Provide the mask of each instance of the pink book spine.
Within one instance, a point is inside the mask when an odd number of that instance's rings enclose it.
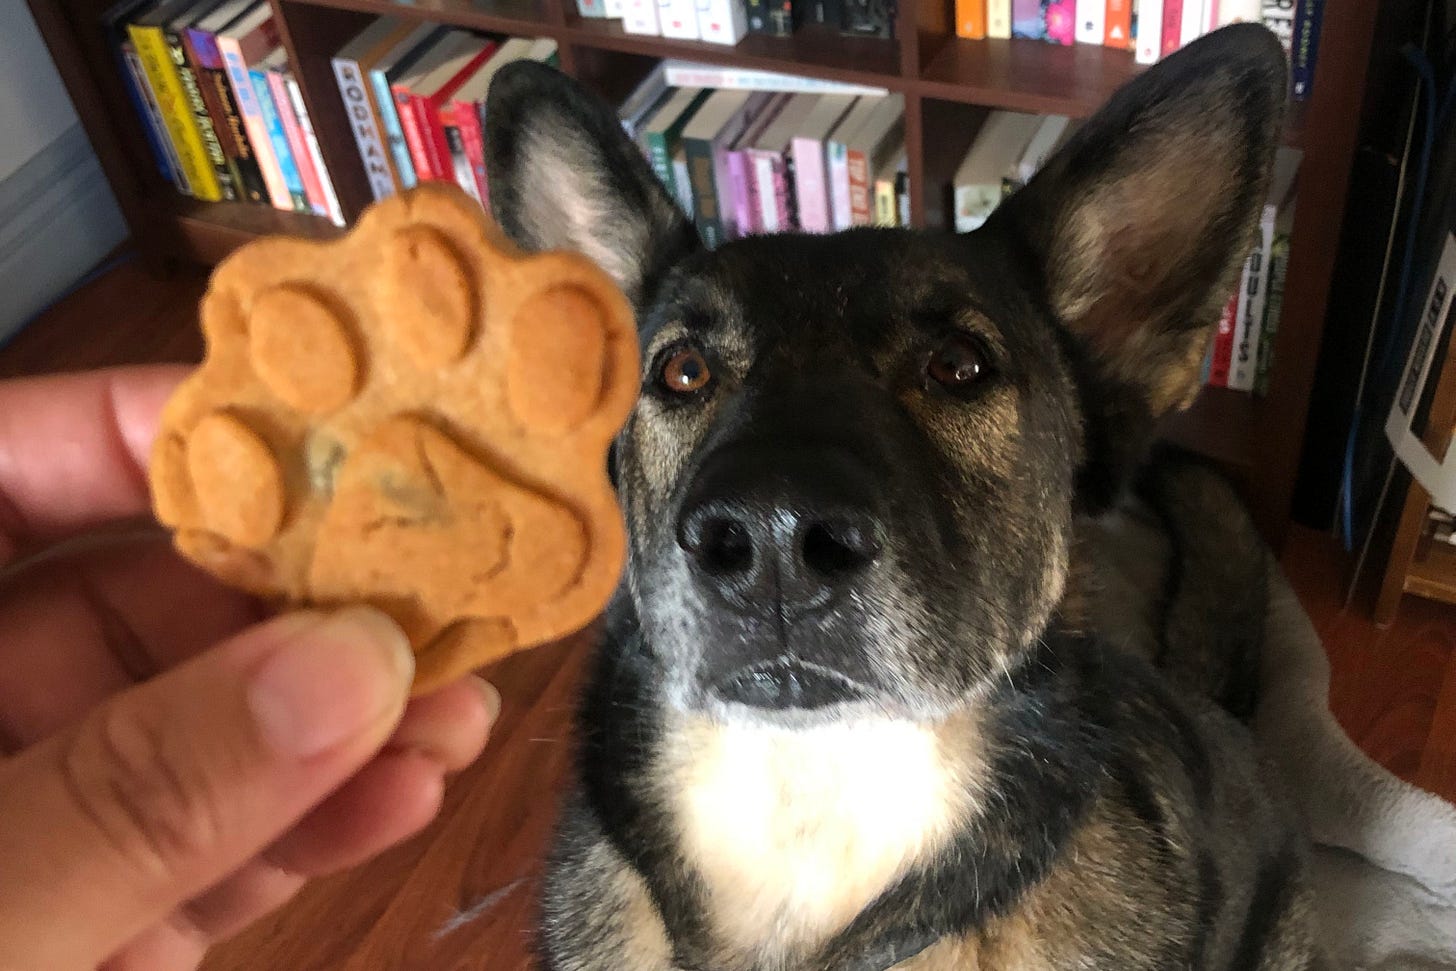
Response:
[[[1183,0],[1164,0],[1162,33],[1161,40],[1161,56],[1166,57],[1178,50],[1181,44]]]
[[[254,151],[272,204],[275,208],[289,212],[293,211],[292,200],[278,160],[274,153],[266,124],[263,120],[256,93],[253,88],[245,57],[238,39],[218,35],[217,42],[241,114],[248,139]]]
[[[774,211],[779,228],[784,231],[793,230],[796,225],[786,160],[781,156],[777,155],[770,160],[770,165],[774,190]]]
[[[488,198],[483,139],[476,107],[473,103],[463,102],[454,102],[441,107],[441,122],[446,125],[453,124],[458,130],[468,158],[476,187],[483,204],[488,206]]]
[[[754,187],[753,193],[757,206],[754,222],[758,231],[764,233],[773,233],[785,228],[778,222],[778,212],[776,203],[772,153],[750,148],[745,154],[748,165],[750,178]]]
[[[318,215],[329,215],[329,209],[320,178],[314,167],[303,134],[293,110],[284,78],[278,71],[271,70],[267,72],[269,88],[273,95],[279,117],[301,179],[310,208]]]
[[[734,218],[733,237],[748,236],[756,230],[755,222],[756,202],[753,191],[753,181],[749,172],[749,163],[744,150],[731,150],[727,156],[727,165],[731,184]]]
[[[791,143],[794,162],[794,178],[800,230],[807,232],[829,232],[829,223],[827,188],[824,169],[823,142],[804,138],[794,138]]]
[[[848,154],[847,166],[849,179],[851,222],[852,226],[867,226],[872,224],[873,218],[870,179],[866,154],[862,151],[852,150]]]

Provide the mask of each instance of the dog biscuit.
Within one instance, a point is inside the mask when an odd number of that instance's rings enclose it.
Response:
[[[155,511],[185,556],[231,585],[292,605],[373,604],[401,623],[417,654],[416,693],[424,693],[500,656],[575,632],[600,612],[618,580],[625,553],[624,524],[606,473],[606,450],[631,408],[638,385],[638,352],[632,310],[610,279],[586,258],[567,253],[522,254],[462,191],[432,183],[384,201],[368,209],[352,232],[331,242],[272,237],[243,247],[217,267],[200,310],[207,356],[166,405],[149,469]]]

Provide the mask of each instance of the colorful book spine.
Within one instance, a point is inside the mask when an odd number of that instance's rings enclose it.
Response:
[[[830,228],[836,231],[841,231],[852,227],[851,193],[849,171],[849,154],[847,144],[838,140],[832,140],[825,143],[825,164],[829,193]]]
[[[955,12],[956,32],[961,38],[976,40],[984,39],[987,35],[987,7],[986,0],[955,0]]]
[[[1263,395],[1267,393],[1273,360],[1274,340],[1277,334],[1282,312],[1285,282],[1290,248],[1290,236],[1281,233],[1274,241],[1269,253],[1266,287],[1267,291],[1262,328],[1259,337],[1255,383],[1255,394]]]
[[[1235,323],[1239,304],[1239,295],[1237,292],[1231,296],[1220,317],[1212,349],[1209,373],[1207,383],[1215,387],[1227,387],[1232,360],[1233,352]]]
[[[747,0],[746,5],[749,32],[765,34],[773,36],[789,36],[793,29],[793,11],[792,0]]]
[[[688,167],[688,176],[693,198],[693,215],[704,243],[709,249],[714,249],[725,241],[725,226],[719,206],[718,190],[715,178],[715,161],[712,141],[704,138],[684,138],[682,142]]]
[[[1245,265],[1238,314],[1235,325],[1233,356],[1228,386],[1235,389],[1253,391],[1257,375],[1257,355],[1264,319],[1264,310],[1267,299],[1266,277],[1269,251],[1272,246],[1276,207],[1271,205],[1265,208],[1254,247]]]
[[[1036,39],[1043,39],[1045,27],[1040,0],[1011,0],[1012,18],[1012,36],[1017,38]]]
[[[1186,46],[1205,33],[1205,13],[1206,7],[1205,0],[1182,0],[1182,8],[1179,38],[1179,47]]]
[[[436,180],[447,180],[452,177],[439,167],[433,156],[433,144],[427,141],[422,127],[420,114],[416,108],[412,94],[403,85],[393,85],[392,90],[393,101],[408,151],[413,171],[419,181]]]
[[[792,158],[798,225],[802,232],[828,233],[831,225],[825,167],[824,142],[813,138],[794,137],[791,142],[790,150]]]
[[[401,188],[413,188],[419,181],[413,162],[413,158],[400,115],[398,111],[388,76],[383,70],[370,70],[368,76],[375,104],[378,109],[388,147]]]
[[[1103,43],[1105,35],[1105,26],[1106,4],[1105,0],[1077,0],[1076,7],[1077,22],[1075,36],[1076,42],[1098,45]]]
[[[336,80],[364,170],[374,199],[381,200],[395,194],[400,189],[390,162],[365,82],[359,71],[357,62],[335,57],[332,62]]]
[[[319,147],[316,134],[299,85],[295,77],[290,74],[285,79],[288,94],[310,164],[317,177],[324,201],[325,213],[333,224],[340,227],[345,226],[345,218]]]
[[[1287,57],[1291,54],[1294,34],[1295,0],[1262,0],[1261,9],[1261,16],[1263,24],[1274,33],[1283,46]]]
[[[1105,46],[1121,49],[1133,49],[1132,16],[1132,0],[1107,0],[1105,12],[1105,34],[1103,42]]]
[[[293,156],[271,88],[269,78],[271,72],[261,67],[251,67],[248,72],[274,156],[277,160],[282,177],[287,189],[291,209],[300,212],[312,212],[299,169]]]
[[[987,0],[987,37],[994,39],[1009,39],[1011,35],[1011,0]]]
[[[875,216],[874,225],[884,227],[895,227],[898,222],[898,203],[896,189],[896,181],[893,175],[883,176],[876,178],[875,187]]]
[[[478,105],[466,102],[455,102],[442,108],[441,120],[448,125],[453,123],[463,144],[471,178],[476,194],[483,206],[488,206],[489,198],[484,151],[484,137],[479,118]]]
[[[698,40],[698,23],[696,6],[694,0],[658,0],[658,18],[660,34],[665,38]]]
[[[1136,30],[1135,61],[1141,64],[1154,64],[1160,59],[1162,50],[1162,11],[1164,0],[1138,0]]]
[[[460,129],[453,124],[444,124],[443,129],[454,182],[479,203],[483,203],[478,185],[475,180],[473,169]]]
[[[790,180],[782,156],[770,151],[753,150],[749,152],[759,205],[758,221],[764,233],[786,232],[794,229],[792,217],[793,202],[790,196]]]
[[[888,89],[884,88],[753,69],[673,60],[664,62],[664,75],[667,85],[674,87],[700,87],[718,89],[745,90],[793,93],[835,94],[878,96],[888,94]]]
[[[1291,71],[1292,91],[1295,100],[1307,100],[1312,88],[1318,51],[1318,45],[1322,16],[1323,0],[1298,0],[1294,24]]]
[[[281,165],[273,148],[271,136],[249,68],[237,39],[218,37],[218,44],[245,130],[258,162],[271,204],[280,210],[291,211],[294,205]]]
[[[1049,43],[1065,46],[1069,46],[1075,43],[1076,25],[1076,17],[1075,0],[1040,0],[1042,25],[1042,37]]]
[[[235,180],[239,198],[252,202],[267,201],[268,193],[256,155],[248,138],[218,46],[216,36],[204,30],[189,28],[185,34],[188,53],[195,66],[204,99],[216,119],[215,128]]]
[[[214,120],[204,96],[193,62],[189,59],[183,31],[168,29],[164,33],[170,58],[173,64],[187,106],[201,140],[207,162],[212,167],[220,197],[223,201],[235,201],[238,197],[237,185],[214,124]]]
[[[318,215],[328,215],[326,198],[319,178],[308,155],[306,144],[292,104],[286,80],[281,71],[270,69],[265,73],[277,116],[300,179],[309,210]]]
[[[730,150],[726,157],[733,212],[732,230],[731,235],[736,239],[758,231],[757,202],[751,170],[751,164],[745,150]]]
[[[907,172],[901,171],[896,174],[895,185],[898,226],[909,227],[912,223],[911,208],[909,188],[909,177]]]
[[[1163,11],[1161,32],[1160,57],[1165,57],[1178,50],[1182,42],[1182,36],[1184,0],[1163,0]]]
[[[852,149],[847,152],[846,166],[848,179],[851,226],[867,226],[872,224],[873,212],[872,208],[869,160],[865,152],[861,150]]]
[[[694,196],[686,154],[682,145],[678,144],[674,149],[671,161],[675,196],[680,208],[691,219],[694,212]]]
[[[642,143],[653,170],[662,184],[672,195],[677,196],[677,190],[672,165],[671,150],[669,145],[667,133],[659,131],[644,133]]]
[[[217,201],[222,198],[215,172],[209,160],[193,115],[188,105],[163,31],[160,27],[131,25],[128,31],[157,100],[159,110],[179,161],[180,171],[185,175],[178,188],[197,198],[206,201]]]
[[[153,93],[133,43],[128,39],[120,46],[120,52],[139,112],[144,122],[149,143],[158,159],[160,169],[165,178],[176,186],[184,178]]]

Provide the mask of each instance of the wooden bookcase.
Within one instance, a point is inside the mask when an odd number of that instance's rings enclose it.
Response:
[[[371,197],[333,75],[329,57],[375,15],[388,14],[513,35],[554,37],[560,44],[561,68],[606,96],[622,98],[659,58],[673,57],[870,84],[904,94],[912,219],[920,227],[943,228],[949,218],[949,179],[974,130],[974,115],[992,107],[1084,117],[1138,70],[1130,53],[1091,46],[1060,47],[1033,41],[965,41],[954,36],[950,0],[901,0],[895,40],[844,37],[827,30],[808,28],[786,38],[751,35],[734,47],[624,34],[617,22],[579,18],[572,0],[421,0],[407,4],[381,0],[270,0],[282,20],[284,38],[346,216],[355,217]],[[1219,461],[1238,478],[1266,536],[1277,548],[1284,538],[1338,243],[1377,6],[1376,0],[1326,0],[1312,100],[1291,111],[1285,140],[1304,151],[1283,314],[1267,396],[1206,388],[1192,408],[1169,423],[1169,436]],[[99,26],[99,15],[112,0],[28,0],[140,248],[154,261],[178,259],[211,264],[256,235],[275,233],[327,236],[339,232],[321,219],[246,204],[198,203],[181,197],[159,176]],[[1190,191],[1197,191],[1198,172],[1190,172]]]

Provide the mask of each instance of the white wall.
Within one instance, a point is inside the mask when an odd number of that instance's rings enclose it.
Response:
[[[98,164],[80,129],[77,117],[26,5],[17,0],[0,0],[0,295],[0,342],[79,280],[126,237],[126,227]]]

